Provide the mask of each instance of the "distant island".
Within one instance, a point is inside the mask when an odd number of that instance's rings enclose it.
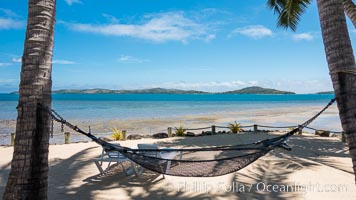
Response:
[[[264,88],[256,86],[251,86],[253,87],[247,87],[239,90],[235,90],[231,91],[223,92],[223,94],[296,94],[293,92],[285,91],[275,90],[277,89]]]
[[[156,88],[145,89],[129,90],[118,90],[102,89],[98,88],[94,89],[69,89],[55,90],[51,92],[54,94],[295,94],[294,92],[275,90],[277,89],[264,88],[256,86],[251,86],[253,87],[248,87],[238,90],[229,91],[225,92],[213,93],[201,91],[193,90],[184,90],[174,89]],[[18,92],[12,92],[12,94],[18,94]]]
[[[148,89],[128,90],[120,90],[98,89],[83,89],[77,90],[73,89],[67,90],[57,90],[53,91],[53,93],[60,94],[209,94],[209,92],[200,91],[192,90],[167,89],[164,88],[152,88]],[[238,90],[223,92],[219,94],[295,94],[294,92],[282,91],[254,86],[252,87],[248,87]]]
[[[209,92],[207,92],[191,90],[168,89],[162,88],[149,88],[151,89],[147,89],[127,90],[120,90],[100,89],[77,89],[61,90],[57,90],[53,91],[53,93],[60,94],[204,94]]]
[[[315,94],[334,94],[334,91],[325,91],[323,92],[318,92]]]

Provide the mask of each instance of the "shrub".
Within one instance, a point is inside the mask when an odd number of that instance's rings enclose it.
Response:
[[[289,127],[288,130],[291,131],[295,129],[296,128],[298,127]]]
[[[184,137],[184,132],[186,131],[181,125],[180,127],[176,128],[178,127],[175,127],[175,132],[176,136],[182,137],[183,135]]]
[[[116,128],[113,128],[113,134],[111,136],[113,139],[117,141],[118,140],[120,140],[122,134],[123,133]]]
[[[237,133],[241,131],[242,130],[240,126],[240,123],[238,123],[235,121],[234,123],[230,123],[228,126],[232,133]]]

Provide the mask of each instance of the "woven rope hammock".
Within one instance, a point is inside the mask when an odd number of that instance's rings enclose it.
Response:
[[[214,147],[202,148],[176,149],[134,149],[113,144],[104,141],[88,132],[86,132],[68,122],[61,117],[58,113],[53,110],[46,110],[51,113],[52,119],[90,138],[108,151],[117,151],[124,155],[137,164],[145,168],[158,173],[175,176],[192,177],[210,177],[223,175],[237,171],[247,166],[266,154],[270,151],[276,148],[282,148],[288,150],[292,149],[286,144],[286,140],[295,133],[307,126],[313,121],[329,107],[334,103],[335,99],[332,99],[322,110],[301,125],[285,134],[269,139],[264,140],[249,144],[235,145]],[[156,155],[171,155],[167,157]]]

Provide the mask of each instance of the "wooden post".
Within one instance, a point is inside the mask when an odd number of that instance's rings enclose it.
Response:
[[[11,144],[10,142],[11,146],[14,146],[15,134],[16,133],[11,133]]]
[[[300,125],[298,125],[299,130],[298,135],[302,135],[302,126]]]
[[[216,129],[215,125],[212,125],[212,134],[216,134]]]
[[[341,134],[341,138],[343,143],[347,142],[346,141],[346,139],[344,131],[342,131]]]
[[[70,142],[70,132],[66,132],[64,133],[65,137],[65,144],[69,144]]]
[[[172,137],[172,127],[168,127],[167,133],[168,131],[168,137]]]
[[[254,133],[257,133],[258,131],[258,125],[256,124],[253,125],[254,129]]]
[[[126,133],[127,131],[126,130],[122,130],[122,135],[121,140],[126,140]]]

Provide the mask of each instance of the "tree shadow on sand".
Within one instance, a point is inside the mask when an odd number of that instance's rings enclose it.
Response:
[[[303,168],[308,168],[310,169],[317,166],[318,164],[302,160],[298,158],[290,157],[280,153],[272,152],[264,158],[262,158],[241,171],[237,172],[231,180],[231,185],[235,185],[237,189],[236,195],[240,197],[243,196],[243,199],[291,199],[295,199],[302,198],[303,191],[300,191],[300,187],[296,186],[294,183],[288,182],[288,177],[294,172]],[[278,188],[274,190],[272,186],[276,186]]]
[[[187,199],[191,198],[182,192],[175,192],[175,187],[165,182],[162,175],[146,170],[138,178],[134,175],[126,176],[120,165],[115,164],[111,166],[107,173],[100,175],[101,174],[92,175],[92,169],[90,173],[84,169],[87,168],[96,168],[91,158],[83,158],[94,148],[99,153],[98,148],[93,147],[85,149],[64,160],[56,160],[54,164],[51,164],[49,182],[49,199],[96,199],[100,198],[111,199],[127,199],[127,195],[131,199],[164,199],[168,198],[173,199]],[[194,199],[213,199],[207,195],[201,194],[203,195],[194,195]],[[77,180],[80,173],[88,174],[88,177],[82,180]],[[73,183],[76,179],[77,183]],[[62,174],[59,176],[55,174]],[[86,176],[82,174],[81,176]]]
[[[323,138],[315,136],[311,140],[310,136],[301,136],[292,136],[290,139],[290,143],[293,150],[290,154],[294,156],[310,160],[323,165],[343,171],[350,174],[354,175],[352,168],[334,160],[328,158],[331,158],[329,157],[346,158],[346,159],[350,158],[350,164],[351,160],[348,149],[346,144],[336,140],[332,140],[329,138]]]
[[[241,193],[243,193],[244,199],[290,199],[303,198],[305,191],[305,185],[293,182],[294,183],[288,182],[288,177],[294,172],[303,169],[316,169],[323,165],[352,174],[353,176],[352,168],[343,165],[336,161],[324,159],[330,157],[349,158],[348,151],[344,144],[338,141],[329,139],[314,137],[311,140],[310,136],[291,136],[288,142],[292,148],[292,151],[288,152],[276,149],[264,157],[261,158],[250,166],[236,173],[231,183],[241,187],[246,186],[246,190],[237,193],[236,195],[241,197]],[[275,191],[267,189],[267,185],[277,185],[278,189]]]
[[[269,192],[257,190],[257,183],[262,182],[266,184],[277,185],[291,185],[287,181],[289,176],[294,172],[303,168],[311,169],[320,165],[325,165],[348,172],[350,169],[346,168],[331,160],[325,160],[324,158],[329,156],[347,158],[348,153],[343,144],[337,141],[314,138],[311,140],[304,136],[291,136],[289,143],[293,150],[290,152],[273,151],[240,171],[228,175],[227,182],[238,187],[242,185],[246,186],[245,191],[240,191],[236,190],[232,191],[227,188],[219,188],[227,191],[221,191],[217,194],[201,193],[178,191],[176,185],[172,185],[171,177],[166,176],[166,180],[162,179],[162,175],[146,170],[138,177],[133,175],[126,176],[121,166],[114,164],[106,174],[100,176],[99,172],[93,175],[93,170],[96,166],[92,160],[95,157],[99,156],[101,151],[100,146],[87,148],[74,154],[67,159],[55,159],[50,162],[49,181],[49,199],[134,199],[192,199],[214,199],[218,198],[227,199],[294,199],[299,197],[303,193],[289,192]],[[185,137],[169,141],[163,140],[157,140],[157,144],[162,147],[175,147],[179,148],[216,146],[218,137],[224,137],[224,139],[218,142],[220,145],[239,144],[255,142],[255,137],[239,137],[239,135],[225,135],[213,136],[196,137],[192,138]],[[4,166],[1,173],[2,179],[6,181],[8,172],[8,166]],[[204,181],[209,179],[197,178],[192,180]],[[274,137],[276,135],[263,135],[264,138]],[[261,184],[259,189],[263,189]]]
[[[2,196],[5,190],[6,185],[10,170],[11,162],[8,162],[8,163],[2,166],[1,165],[0,172],[0,198],[2,198]]]

